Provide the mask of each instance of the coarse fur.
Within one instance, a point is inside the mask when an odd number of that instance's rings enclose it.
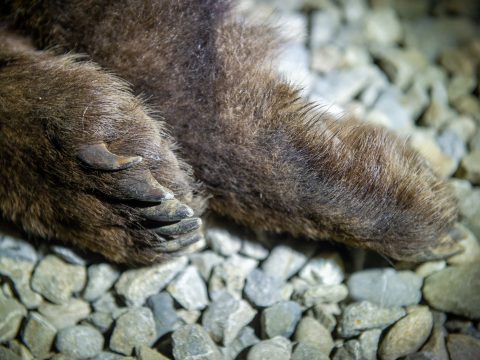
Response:
[[[415,261],[447,254],[453,245],[447,235],[457,217],[456,202],[444,182],[436,177],[420,157],[401,140],[383,129],[351,119],[337,119],[300,97],[299,90],[276,76],[270,63],[278,44],[278,38],[268,26],[249,25],[237,19],[226,1],[200,0],[92,0],[61,2],[50,0],[8,0],[1,7],[5,29],[0,36],[0,177],[0,209],[5,217],[11,219],[32,234],[61,239],[103,254],[116,262],[147,263],[166,257],[154,244],[167,241],[143,226],[136,204],[120,201],[118,182],[141,178],[148,168],[161,184],[172,190],[176,197],[200,214],[208,196],[211,209],[252,227],[317,239],[329,239],[374,250],[396,259]],[[76,155],[81,145],[105,142],[118,155],[140,155],[146,160],[128,170],[105,172],[84,168]],[[131,84],[134,94],[143,96],[157,113],[152,114],[120,79],[101,69],[107,69]],[[102,68],[71,55],[60,55],[66,51],[86,54]],[[167,132],[181,145],[176,150]]]

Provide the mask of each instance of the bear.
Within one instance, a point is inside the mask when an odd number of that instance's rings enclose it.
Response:
[[[201,216],[207,208],[249,227],[313,239],[325,239],[373,250],[396,260],[415,261],[440,258],[459,251],[452,228],[457,218],[457,204],[447,184],[435,175],[424,160],[404,141],[386,130],[349,117],[340,119],[300,96],[300,89],[277,76],[271,63],[282,40],[270,24],[250,24],[235,15],[234,4],[227,0],[89,0],[69,2],[46,0],[5,0],[0,6],[0,214],[30,234],[46,239],[57,239],[101,254],[115,263],[148,264],[171,258],[201,238]]]

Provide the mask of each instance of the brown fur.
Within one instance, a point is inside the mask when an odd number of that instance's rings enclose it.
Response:
[[[193,168],[195,178],[200,180],[211,197],[210,208],[250,226],[278,232],[284,231],[313,238],[327,238],[375,250],[397,259],[417,260],[434,256],[434,249],[443,243],[457,216],[455,201],[443,182],[436,178],[416,153],[387,131],[350,119],[336,120],[299,97],[298,90],[274,76],[269,63],[278,42],[271,28],[249,26],[234,19],[224,1],[167,0],[163,1],[124,0],[120,1],[98,0],[66,2],[12,0],[4,10],[10,25],[31,36],[37,46],[86,53],[96,62],[130,82],[135,93],[147,96],[151,105],[160,113],[180,145],[179,153]],[[167,154],[174,164],[170,141],[163,135],[142,132],[139,122],[153,123],[136,99],[127,94],[124,85],[91,64],[29,50],[30,79],[22,84],[14,64],[0,70],[0,78],[7,71],[9,85],[18,89],[20,96],[10,100],[11,111],[0,116],[3,139],[8,118],[27,124],[53,116],[59,118],[50,132],[66,144],[61,158],[50,158],[50,145],[41,129],[32,129],[30,137],[14,132],[7,137],[18,142],[16,155],[1,153],[1,162],[16,156],[39,165],[37,169],[26,167],[13,171],[2,166],[2,178],[9,178],[9,183],[0,190],[2,212],[34,233],[70,240],[119,261],[128,260],[130,249],[120,249],[127,240],[112,243],[111,236],[103,235],[105,213],[116,212],[121,205],[112,205],[100,198],[84,197],[84,188],[100,188],[107,193],[117,179],[112,174],[77,174],[77,165],[68,155],[71,147],[87,141],[97,126],[107,129],[119,153],[128,154]],[[173,168],[151,162],[149,166],[157,166],[159,182],[168,184],[188,204],[193,198],[185,195],[193,185],[183,162]],[[106,96],[109,107],[100,108],[86,119],[80,114],[93,98]],[[48,216],[40,213],[42,206],[53,198],[65,208],[63,213]],[[57,93],[57,98],[49,100],[48,112],[40,117],[42,102],[34,100],[45,91]],[[101,249],[89,240],[92,219],[105,246]],[[122,106],[114,105],[118,99],[135,103],[136,114],[123,114]],[[61,230],[53,230],[66,219],[66,212],[81,209],[82,218],[71,218]],[[18,207],[10,192],[21,184],[27,188],[17,196],[23,196],[22,207]],[[61,202],[53,189],[54,184],[63,186],[71,195]],[[91,81],[66,73],[68,66],[89,74]],[[46,65],[53,73],[42,77],[35,66]],[[130,234],[132,225],[122,214],[122,230]],[[49,186],[38,178],[39,174],[53,176]],[[38,213],[27,212],[38,197]],[[34,185],[41,187],[36,196],[28,188]],[[155,260],[153,256],[134,260],[141,262]],[[87,123],[87,131],[79,130],[80,123]],[[114,257],[115,252],[122,252],[124,257]],[[105,187],[103,176],[110,177]]]

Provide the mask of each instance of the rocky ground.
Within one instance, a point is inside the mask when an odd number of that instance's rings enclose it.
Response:
[[[478,1],[460,1],[356,0],[297,0],[256,2],[244,0],[238,9],[258,21],[270,17],[281,23],[281,31],[292,40],[284,49],[278,67],[283,74],[303,86],[305,95],[327,104],[327,110],[342,115],[345,109],[368,121],[379,123],[407,136],[440,175],[448,179],[458,197],[462,219],[458,226],[466,252],[448,259],[414,265],[389,262],[375,254],[324,244],[294,240],[284,236],[250,232],[215,219],[209,222],[205,242],[197,246],[197,252],[165,264],[136,269],[122,268],[60,246],[35,246],[6,232],[0,235],[0,359],[162,359],[348,359],[445,359],[460,360],[480,358],[480,103],[480,27],[473,15],[480,15]]]

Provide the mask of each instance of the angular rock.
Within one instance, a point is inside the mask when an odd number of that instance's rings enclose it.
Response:
[[[383,308],[364,300],[363,302],[350,304],[345,309],[340,319],[337,329],[340,336],[347,338],[359,335],[363,330],[378,329],[383,329],[405,316],[405,311],[400,307]]]
[[[212,275],[209,282],[209,294],[211,299],[215,300],[225,291],[229,292],[239,299],[241,299],[247,275],[258,266],[258,261],[253,259],[247,258],[238,254],[234,254],[224,262],[214,267]]]
[[[307,262],[307,255],[288,246],[280,245],[273,248],[269,256],[262,264],[262,268],[265,273],[273,277],[276,277],[282,280],[286,280],[298,272],[302,266]]]
[[[221,228],[208,228],[205,234],[205,237],[209,245],[215,252],[220,254],[224,256],[230,256],[236,253],[238,253],[242,245],[242,240],[237,236],[225,229]]]
[[[6,298],[0,290],[0,343],[2,343],[12,339],[17,335],[21,322],[24,316],[26,316],[27,312],[24,306],[16,300],[12,298]]]
[[[84,292],[83,297],[88,301],[94,301],[110,289],[117,279],[119,275],[119,273],[117,269],[111,265],[106,263],[104,263],[91,265],[88,269],[88,282]]]
[[[156,337],[155,328],[155,322],[151,310],[144,307],[139,307],[137,308],[131,308],[117,319],[110,340],[110,347],[112,350],[125,355],[131,355],[134,348],[138,346],[145,345],[150,346]]]
[[[102,333],[106,333],[110,328],[113,323],[114,319],[110,313],[100,312],[93,312],[89,317],[89,321],[99,329]]]
[[[330,332],[332,332],[335,328],[337,323],[336,320],[335,316],[328,310],[325,304],[320,303],[313,306],[307,313],[307,315],[313,317],[318,321]]]
[[[206,286],[197,269],[193,266],[189,266],[181,273],[167,286],[167,290],[176,301],[183,307],[188,310],[200,310],[205,308],[208,303],[207,291]]]
[[[395,359],[414,353],[425,343],[431,332],[433,324],[433,318],[427,306],[420,306],[409,309],[409,313],[392,326],[383,339],[379,349],[379,355],[383,360]]]
[[[227,345],[233,341],[237,336],[242,328],[248,324],[254,317],[256,312],[246,301],[237,299],[227,292],[225,292],[209,305],[202,318],[202,325],[214,341]]]
[[[201,312],[197,310],[193,310],[189,311],[187,310],[181,309],[176,311],[176,313],[179,319],[185,324],[193,324],[197,323],[202,313]]]
[[[156,329],[156,337],[159,338],[168,333],[174,330],[174,326],[179,320],[174,306],[172,297],[166,292],[163,292],[152,296],[148,298],[146,303],[147,307],[151,309],[155,321]]]
[[[241,247],[240,253],[248,257],[258,260],[264,260],[269,254],[269,250],[258,241],[254,240],[244,239],[242,245],[242,249]]]
[[[337,285],[320,285],[314,286],[308,289],[302,294],[299,297],[305,306],[310,307],[320,303],[337,303],[345,299],[348,295],[348,290],[346,286],[342,284]]]
[[[92,304],[95,311],[109,313],[115,318],[117,317],[118,313],[123,311],[124,308],[121,307],[119,302],[116,296],[111,292],[107,292],[99,298]]]
[[[135,350],[138,360],[167,360],[169,359],[154,349],[152,349],[146,346],[140,346]]]
[[[463,247],[464,251],[447,259],[448,264],[453,265],[460,265],[468,263],[477,262],[480,260],[480,243],[476,237],[469,229],[462,225],[457,225],[456,229],[459,233],[459,244]]]
[[[47,255],[37,266],[33,275],[31,285],[34,291],[39,293],[52,302],[58,304],[66,303],[71,298],[73,293],[81,291],[84,287],[86,282],[86,269],[81,266],[68,264],[54,255]]]
[[[426,278],[423,293],[424,297],[431,306],[440,310],[474,319],[480,319],[480,263],[476,262],[463,265],[449,267]]]
[[[382,307],[405,306],[414,304],[418,304],[421,299],[421,293],[422,279],[414,273],[409,271],[402,271],[398,272],[390,268],[385,269],[380,269],[366,270],[355,273],[348,279],[347,283],[351,297],[357,301],[369,301]]]
[[[186,257],[182,256],[167,262],[149,267],[138,269],[129,270],[123,273],[115,285],[115,289],[118,294],[124,297],[129,306],[139,306],[143,305],[148,297],[159,292],[182,270],[186,267],[188,261]]]
[[[309,260],[299,273],[299,277],[312,284],[331,285],[339,285],[344,279],[344,268],[343,261],[337,253],[331,253],[327,254],[321,254]]]
[[[242,329],[234,340],[222,351],[225,358],[236,359],[238,355],[245,349],[254,345],[260,342],[252,327],[247,326]]]
[[[69,263],[74,265],[85,266],[87,262],[85,258],[81,255],[77,249],[73,249],[68,247],[56,245],[54,245],[50,247],[54,253],[63,260]]]
[[[5,360],[23,360],[21,356],[16,354],[15,352],[3,346],[0,346],[0,359]]]
[[[125,356],[117,354],[112,352],[106,351],[102,351],[95,357],[91,359],[94,360],[137,360],[136,358],[129,356]],[[61,358],[63,359],[58,359],[61,360],[73,360],[70,358]]]
[[[364,360],[377,360],[377,352],[379,340],[381,335],[382,331],[378,329],[372,329],[374,330],[363,331],[359,338],[362,356]]]
[[[90,326],[81,325],[65,328],[59,331],[56,340],[56,346],[58,350],[68,356],[78,359],[84,359],[97,356],[103,350],[104,339],[101,333],[96,329]]]
[[[212,251],[208,250],[200,253],[196,253],[191,255],[190,256],[191,263],[195,266],[204,280],[207,281],[209,280],[213,268],[224,261],[223,257],[220,256]]]
[[[297,324],[301,317],[302,311],[300,306],[297,302],[290,301],[281,302],[263,310],[261,317],[262,330],[264,337],[271,338],[278,336],[282,336],[289,339],[295,330]]]
[[[26,325],[23,331],[22,338],[23,342],[29,349],[35,358],[46,358],[49,353],[55,338],[57,331],[53,324],[36,312],[30,312]]]
[[[474,338],[470,336],[459,334],[449,334],[447,342],[448,351],[452,360],[477,360],[479,356],[480,352],[480,340]]]
[[[385,7],[386,8],[376,9],[368,13],[365,19],[365,34],[368,40],[374,42],[386,45],[392,45],[396,43],[400,40],[402,33],[402,27],[396,14],[391,8]]]
[[[176,330],[172,335],[173,355],[176,360],[194,360],[198,359],[211,360],[222,360],[222,356],[218,348],[206,332],[200,325],[194,324],[192,325],[186,325]]]
[[[359,341],[355,340],[348,340],[340,347],[336,350],[334,355],[332,359],[335,360],[347,360],[345,359],[354,360],[362,360],[363,358]]]
[[[271,306],[282,299],[282,291],[285,283],[279,278],[271,276],[259,269],[254,269],[248,276],[246,280],[245,293],[246,297],[257,306],[262,307]]]
[[[328,360],[331,358],[325,354],[319,349],[317,347],[306,344],[299,342],[295,347],[292,354],[291,360]]]
[[[66,303],[59,305],[44,302],[39,306],[38,310],[50,323],[54,325],[57,330],[72,326],[78,323],[80,320],[85,319],[89,316],[91,312],[90,305],[86,302],[80,299],[72,298]]]
[[[480,150],[475,150],[464,157],[461,164],[464,175],[465,178],[474,184],[480,185]]]
[[[291,341],[279,336],[272,339],[262,341],[252,347],[248,353],[247,360],[264,360],[269,359],[282,360],[286,360],[290,359],[292,347]]]
[[[38,256],[36,251],[34,247],[28,242],[20,238],[4,234],[0,234],[0,257],[8,257],[14,260],[25,261],[36,264]]]
[[[30,284],[31,275],[35,264],[28,260],[23,260],[20,258],[15,259],[8,256],[0,256],[0,275],[6,276],[12,281],[16,291],[23,304],[30,309],[36,308],[42,301],[42,297],[31,289]]]
[[[316,320],[310,317],[304,317],[299,322],[295,332],[295,340],[302,343],[318,348],[323,354],[328,355],[332,350],[334,345],[332,337],[329,331],[321,324]]]

